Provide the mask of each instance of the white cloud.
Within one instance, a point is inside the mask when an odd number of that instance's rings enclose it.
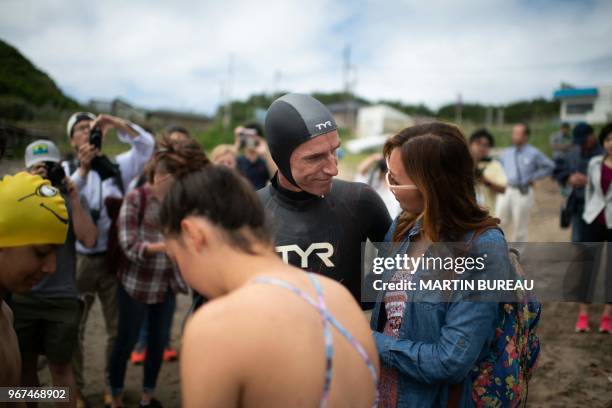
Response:
[[[464,99],[493,103],[540,95],[549,96],[561,80],[589,85],[612,80],[610,50],[612,2],[552,2],[462,1],[385,3],[372,1],[358,4],[341,0],[284,1],[152,2],[143,0],[126,2],[110,1],[101,2],[10,0],[0,3],[0,37],[14,45],[39,67],[50,74],[65,91],[79,99],[123,97],[137,105],[213,112],[221,98],[221,86],[226,85],[230,54],[233,61],[232,95],[242,98],[252,93],[273,91],[275,71],[281,71],[280,88],[294,91],[337,90],[341,87],[342,48],[350,42],[357,75],[356,92],[369,99],[390,98],[436,106],[453,100],[460,91]],[[608,60],[600,64],[582,63],[606,56]]]
[[[584,4],[573,2],[515,2],[487,1],[463,2],[434,2],[415,6],[410,4],[383,9],[371,2],[367,13],[370,19],[385,23],[369,25],[363,36],[370,42],[368,60],[358,91],[367,94],[379,92],[386,97],[396,97],[399,92],[401,100],[423,101],[436,105],[451,101],[461,92],[464,100],[496,103],[536,96],[549,97],[562,80],[584,85],[591,85],[612,80],[612,63],[608,63],[609,70],[594,70],[592,66],[582,62],[606,55],[612,57],[607,38],[612,36],[612,27],[608,22],[612,14],[612,2],[601,2],[585,8]]]

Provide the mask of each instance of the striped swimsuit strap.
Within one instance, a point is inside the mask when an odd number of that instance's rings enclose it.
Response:
[[[368,368],[376,385],[378,380],[375,368],[362,345],[352,336],[336,318],[329,313],[323,295],[323,290],[320,283],[313,273],[308,273],[308,276],[316,291],[317,297],[316,301],[312,299],[309,295],[294,285],[280,279],[268,277],[260,277],[254,280],[253,283],[268,284],[284,288],[298,295],[316,309],[321,316],[324,332],[326,367],[323,394],[321,401],[320,407],[325,407],[328,399],[332,380],[333,340],[331,326],[335,327],[342,336],[344,336],[360,356]],[[374,405],[375,407],[378,402],[378,395]]]

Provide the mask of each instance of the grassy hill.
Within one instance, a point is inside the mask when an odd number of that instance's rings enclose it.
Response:
[[[79,105],[76,101],[64,95],[54,81],[45,73],[37,68],[14,47],[0,39],[0,119],[15,120],[31,120],[41,116],[49,116],[56,112],[78,109]]]

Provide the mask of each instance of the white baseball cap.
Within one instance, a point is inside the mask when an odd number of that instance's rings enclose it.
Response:
[[[67,134],[70,139],[72,136],[72,131],[74,126],[79,122],[83,120],[92,120],[92,121],[96,119],[96,117],[93,113],[87,112],[77,112],[73,114],[72,114],[69,119],[67,123]]]
[[[56,145],[52,142],[48,140],[44,140],[40,139],[31,143],[26,147],[25,154],[25,164],[27,168],[41,162],[54,162],[59,163],[61,160],[60,152]]]

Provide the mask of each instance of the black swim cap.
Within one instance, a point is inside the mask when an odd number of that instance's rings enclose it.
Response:
[[[317,136],[337,130],[337,125],[330,111],[319,101],[309,95],[301,94],[286,94],[273,102],[267,112],[265,122],[265,130],[271,155],[279,170],[290,182],[299,188],[292,175],[290,164],[290,156],[298,146]]]

